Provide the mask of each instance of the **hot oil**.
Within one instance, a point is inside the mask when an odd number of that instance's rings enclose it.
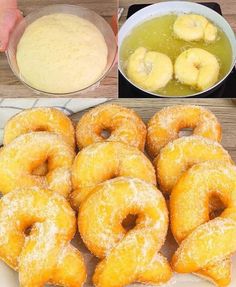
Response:
[[[223,78],[229,71],[232,61],[232,51],[230,43],[224,32],[219,27],[217,39],[214,43],[205,43],[204,41],[192,42],[187,42],[176,37],[173,31],[173,26],[177,16],[176,14],[169,14],[152,19],[145,22],[134,28],[131,34],[124,40],[120,50],[120,54],[121,64],[124,70],[125,70],[129,56],[140,46],[147,48],[149,50],[156,51],[167,54],[171,59],[173,63],[180,54],[187,49],[195,47],[205,49],[216,56],[220,65],[220,69],[219,80]],[[174,79],[169,82],[165,88],[156,91],[156,93],[171,96],[181,96],[195,94],[193,93],[199,92],[193,88],[182,84]]]

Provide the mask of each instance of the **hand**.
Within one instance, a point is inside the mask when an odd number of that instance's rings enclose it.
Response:
[[[13,8],[3,7],[4,8],[0,8],[0,52],[4,52],[7,48],[8,43],[9,39],[9,35],[11,31],[14,27],[17,22],[22,18],[22,14],[21,13],[17,8]]]

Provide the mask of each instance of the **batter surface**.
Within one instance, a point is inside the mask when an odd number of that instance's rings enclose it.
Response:
[[[104,72],[107,62],[108,49],[104,38],[102,34],[95,25],[88,21],[75,15],[65,14],[53,14],[41,17],[27,27],[17,47],[17,62],[21,75],[28,84],[35,88],[46,92],[55,93],[65,93],[74,92],[87,87],[96,82]]]

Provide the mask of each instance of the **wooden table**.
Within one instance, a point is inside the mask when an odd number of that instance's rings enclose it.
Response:
[[[103,17],[110,23],[112,16],[116,14],[117,8],[117,0],[79,0],[56,0],[18,0],[19,7],[22,12],[26,15],[35,9],[48,5],[55,4],[78,4],[82,6],[86,7],[96,12]],[[0,54],[0,97],[35,97],[36,94],[19,82],[12,72],[8,64],[5,54]],[[114,66],[113,68],[107,76],[101,83],[100,87],[93,91],[85,92],[87,93],[80,96],[84,97],[99,97],[112,98],[117,97],[117,66]]]
[[[201,105],[205,107],[210,109],[216,116],[222,125],[223,135],[222,143],[225,149],[227,149],[235,162],[236,162],[236,101],[228,99],[185,99],[184,104],[188,104]],[[179,99],[117,99],[110,102],[120,104],[127,107],[132,108],[140,115],[142,119],[146,122],[159,110],[164,107],[183,103],[183,100]],[[84,112],[77,113],[72,116],[72,121],[78,122],[79,118],[87,111],[82,111]]]
[[[236,0],[193,0],[189,0],[187,1],[198,2],[216,2],[220,4],[222,11],[223,15],[229,23],[236,33]],[[148,3],[146,4],[153,3],[162,2],[162,1],[142,0],[119,0],[119,7],[121,8],[125,8],[125,10],[120,19],[120,24],[121,26],[124,22],[125,21],[128,9],[132,4],[143,4]]]

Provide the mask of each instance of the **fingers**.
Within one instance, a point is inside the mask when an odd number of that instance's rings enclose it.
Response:
[[[7,48],[8,43],[9,39],[9,35],[11,31],[15,25],[22,17],[21,12],[17,9],[8,9],[1,12],[0,13],[0,52],[4,52]]]
[[[5,15],[1,16],[0,14],[1,23],[0,28],[0,52],[4,52],[6,50],[9,38],[9,32],[10,32],[9,28],[6,24],[6,20],[4,19],[3,20],[3,16],[5,18]]]

